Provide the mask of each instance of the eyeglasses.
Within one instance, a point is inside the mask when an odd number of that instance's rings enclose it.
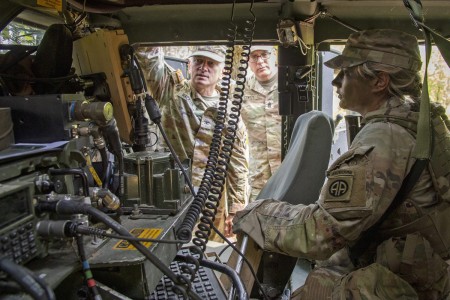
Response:
[[[255,63],[258,62],[259,58],[260,58],[264,61],[268,59],[270,57],[271,53],[272,52],[262,52],[261,55],[251,54],[249,57],[249,62]]]

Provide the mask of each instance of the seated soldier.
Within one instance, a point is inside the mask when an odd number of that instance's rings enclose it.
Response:
[[[341,107],[361,113],[365,125],[354,139],[349,149],[328,168],[326,181],[317,202],[309,205],[294,205],[270,199],[253,202],[235,216],[233,230],[238,233],[246,233],[264,250],[315,260],[326,260],[335,254],[328,262],[319,265],[309,274],[304,286],[293,293],[292,299],[448,299],[450,292],[449,270],[445,259],[449,259],[450,234],[442,229],[450,227],[449,171],[436,172],[431,163],[423,169],[407,195],[401,199],[401,203],[383,217],[416,161],[412,154],[416,144],[415,133],[394,121],[402,120],[407,124],[418,124],[418,104],[422,86],[419,74],[421,63],[418,45],[416,37],[399,31],[379,29],[357,32],[350,35],[342,54],[326,62],[326,66],[341,70],[331,84],[337,88]],[[434,116],[433,125],[444,129],[440,138],[448,143],[449,133],[441,116]],[[375,233],[367,237],[367,231],[381,219],[383,218]],[[368,241],[363,247],[354,247],[358,240]],[[443,185],[447,187],[445,192],[438,187]],[[433,226],[425,226],[430,219]],[[350,256],[352,263],[345,264]]]

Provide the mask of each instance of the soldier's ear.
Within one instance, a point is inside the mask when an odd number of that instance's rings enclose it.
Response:
[[[191,72],[191,68],[193,64],[192,63],[192,59],[190,58],[188,58],[187,63],[187,67],[189,74]]]
[[[376,92],[382,92],[387,91],[390,82],[390,78],[388,74],[384,72],[379,72],[377,75],[377,76],[374,81],[373,91]]]

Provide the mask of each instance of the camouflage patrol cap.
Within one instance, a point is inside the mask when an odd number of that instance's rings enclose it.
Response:
[[[420,70],[421,64],[420,54],[417,40],[415,36],[400,31],[388,29],[376,29],[357,32],[350,35],[347,41],[342,54],[324,63],[328,67],[335,69],[356,66],[368,62],[375,62],[400,67],[408,70],[415,71]]]
[[[225,47],[221,46],[198,46],[195,50],[190,56],[190,57],[197,56],[201,56],[209,58],[217,62],[221,63],[225,61],[225,57],[226,51]]]
[[[261,45],[252,45],[250,49],[250,53],[254,51],[260,50],[264,51],[271,52],[275,49],[274,48],[273,46]]]

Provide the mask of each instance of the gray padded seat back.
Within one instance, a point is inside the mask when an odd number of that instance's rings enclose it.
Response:
[[[302,115],[296,120],[287,154],[279,168],[268,181],[256,199],[266,199],[270,198],[287,202],[294,204],[311,204],[318,200],[321,188],[324,182],[329,161],[334,130],[334,124],[332,118],[324,113],[319,111],[312,111]]]

